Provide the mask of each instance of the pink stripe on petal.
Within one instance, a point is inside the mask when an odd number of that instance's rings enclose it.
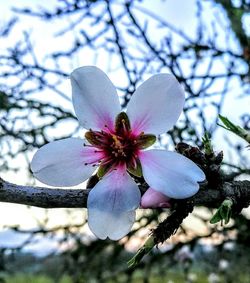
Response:
[[[109,133],[114,133],[115,127],[115,123],[113,118],[109,115],[105,113],[104,113],[97,117],[96,118],[96,124],[99,128],[100,129]]]
[[[147,123],[146,119],[142,120],[136,120],[133,125],[133,126],[131,130],[133,135],[134,134],[136,136],[142,133],[143,131],[145,134],[144,130],[148,128],[148,121]]]
[[[93,163],[101,161],[105,156],[105,153],[102,151],[94,147],[91,147],[85,146],[81,149],[80,154],[80,155],[83,159],[85,163]]]

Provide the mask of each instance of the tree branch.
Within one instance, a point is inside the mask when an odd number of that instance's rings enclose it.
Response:
[[[84,190],[76,189],[69,189],[53,188],[41,187],[27,186],[17,185],[0,179],[0,202],[6,202],[19,204],[39,207],[44,208],[79,208],[86,207],[87,201],[87,197],[90,190],[88,189]]]
[[[39,207],[46,208],[83,208],[87,206],[87,199],[90,189],[72,189],[50,188],[45,187],[23,186],[10,183],[0,178],[0,202],[6,202],[19,204]],[[208,185],[201,185],[199,192],[188,200],[189,204],[195,206],[218,207],[225,198],[229,198],[233,199],[236,205],[242,208],[250,206],[250,181],[234,181],[230,182],[225,182],[217,188],[213,188]],[[140,189],[143,190],[144,186],[140,185]]]

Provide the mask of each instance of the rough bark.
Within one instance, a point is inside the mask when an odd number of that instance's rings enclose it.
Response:
[[[0,180],[0,202],[6,202],[19,204],[47,208],[84,208],[87,204],[87,199],[90,189],[71,189],[51,188],[43,187],[25,186],[13,184],[1,179]],[[240,206],[241,208],[250,206],[250,181],[232,181],[222,183],[219,187],[215,188],[208,185],[201,185],[199,192],[194,196],[188,200],[189,204],[195,206],[218,207],[225,198],[230,198],[234,200],[235,204]],[[141,187],[142,190],[145,189]]]

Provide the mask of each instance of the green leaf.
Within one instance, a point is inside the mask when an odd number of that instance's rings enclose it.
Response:
[[[100,164],[99,169],[98,167],[97,175],[99,178],[99,179],[103,177],[111,168],[113,166],[109,165],[104,165]]]
[[[212,146],[210,137],[208,133],[206,131],[204,135],[202,138],[202,142],[204,146],[205,154],[209,156],[214,155],[213,147]]]
[[[94,131],[90,130],[91,131],[87,131],[85,134],[85,137],[88,142],[92,145],[100,145],[101,143],[98,139],[96,133]]]
[[[217,124],[220,126],[227,130],[228,130],[234,133],[240,137],[244,139],[249,143],[250,143],[250,132],[239,126],[232,123],[228,118],[221,115],[219,115],[219,118],[224,125]]]
[[[151,146],[155,143],[156,139],[156,136],[152,134],[144,134],[140,135],[136,140],[136,143],[139,148],[141,149],[145,149]]]
[[[211,224],[215,224],[223,220],[222,219],[222,218],[220,214],[219,209],[218,209],[212,217],[210,221]]]
[[[222,224],[224,219],[224,223],[227,224],[230,220],[232,212],[233,202],[231,199],[225,199],[221,205],[217,210],[213,216],[210,221],[211,224],[214,224],[218,222],[222,221]]]
[[[136,253],[127,263],[128,264],[128,268],[134,268],[141,262],[142,258],[152,250],[155,245],[154,238],[151,236],[150,236],[145,243]]]
[[[223,204],[222,204],[220,213],[222,218],[225,220],[225,224],[227,224],[230,220],[232,211],[232,207],[233,203],[232,200],[227,199],[225,200],[224,200]]]
[[[117,115],[115,123],[115,127],[116,133],[127,132],[131,131],[130,130],[130,124],[129,119],[126,113],[124,112],[122,112]]]
[[[130,163],[129,165],[128,163],[127,169],[129,172],[130,173],[135,176],[138,177],[142,177],[143,173],[142,175],[142,169],[141,164],[139,159],[136,159],[136,165]]]

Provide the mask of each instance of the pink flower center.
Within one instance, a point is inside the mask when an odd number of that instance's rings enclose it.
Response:
[[[138,157],[140,150],[145,148],[153,144],[156,139],[154,135],[145,135],[143,132],[138,135],[134,134],[130,127],[129,120],[125,112],[121,112],[117,117],[114,131],[105,126],[105,130],[100,131],[96,131],[90,130],[85,135],[86,139],[91,143],[91,146],[96,148],[96,152],[104,154],[99,162],[104,174],[108,171],[118,166],[125,166],[131,173],[136,175],[136,176],[140,175],[140,170],[141,170],[139,158]]]
[[[118,134],[117,132],[111,133],[104,131],[89,131],[86,135],[86,137],[91,136],[91,138],[87,138],[92,144],[95,148],[96,147],[100,153],[100,151],[104,153],[104,157],[102,160],[102,165],[106,165],[110,164],[115,165],[122,165],[130,163],[136,164],[136,158],[138,157],[139,147],[137,141],[137,137],[130,132],[125,132],[123,131]]]

